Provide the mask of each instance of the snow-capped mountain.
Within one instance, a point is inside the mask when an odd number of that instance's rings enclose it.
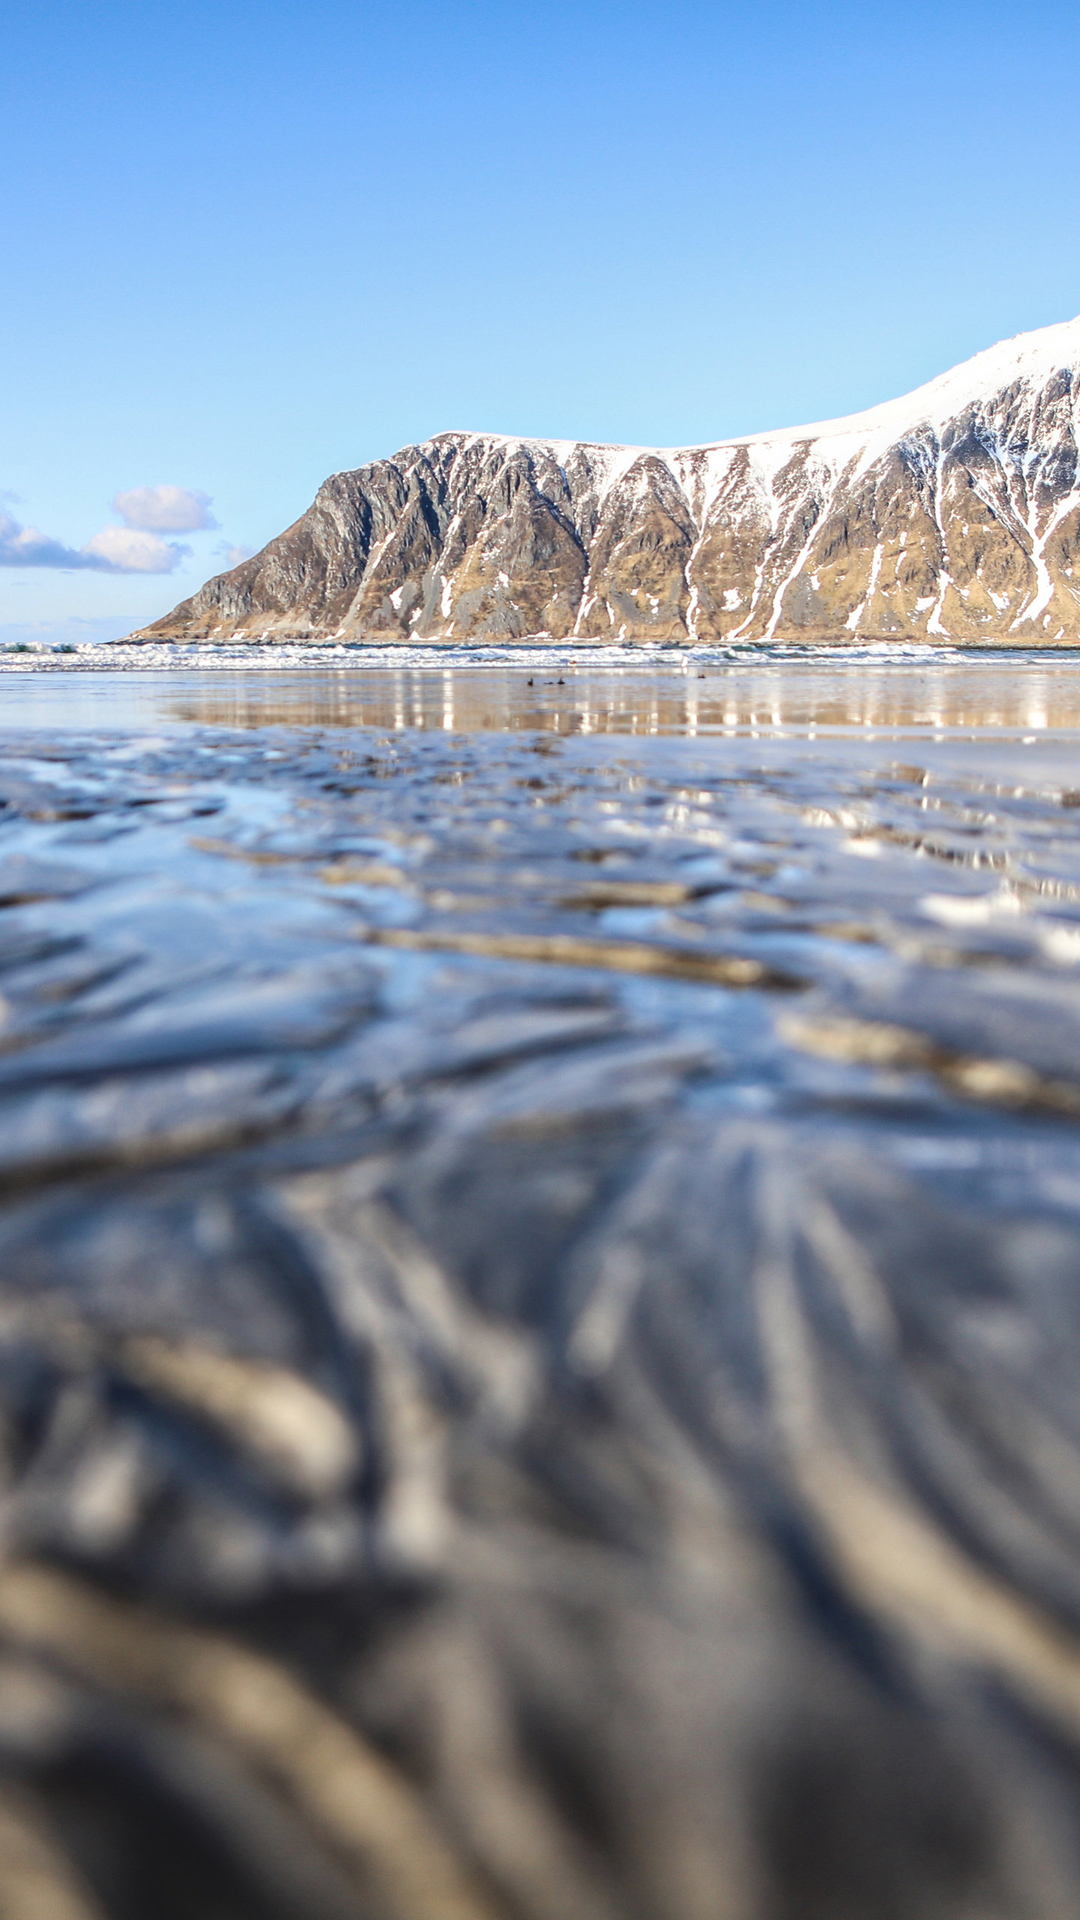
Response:
[[[846,418],[689,448],[655,450],[452,431],[324,483],[308,513],[252,559],[212,581],[138,638],[365,638],[381,641],[506,641],[542,635],[578,643],[886,639],[1055,643],[1080,641],[1080,318],[998,344],[904,398]]]

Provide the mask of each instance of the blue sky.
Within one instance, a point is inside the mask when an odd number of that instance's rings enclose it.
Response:
[[[0,634],[116,634],[167,609],[240,550],[257,548],[305,509],[322,478],[450,426],[671,445],[836,415],[901,393],[999,338],[1080,312],[1080,121],[1070,105],[1078,16],[1065,4],[786,4],[599,4],[334,0],[43,0],[5,13],[0,81]]]

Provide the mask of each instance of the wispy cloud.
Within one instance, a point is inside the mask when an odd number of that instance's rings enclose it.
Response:
[[[235,568],[254,555],[255,549],[246,546],[230,544],[222,541],[215,550],[215,558],[219,558],[227,571]]]
[[[112,504],[127,528],[156,532],[187,532],[217,529],[219,524],[210,512],[211,500],[205,493],[165,484],[154,486],[144,486],[116,493]]]
[[[81,549],[76,550],[34,528],[21,526],[6,509],[0,507],[0,567],[38,567],[63,570],[82,569],[122,573],[171,573],[191,549],[172,542],[166,542],[154,534],[121,527],[106,527]]]

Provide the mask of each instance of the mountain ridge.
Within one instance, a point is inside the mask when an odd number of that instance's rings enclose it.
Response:
[[[537,639],[682,644],[784,639],[1080,644],[1080,322],[1079,318],[1000,342],[910,393],[848,417],[680,448],[648,448],[452,431],[325,481],[309,511],[250,560],[217,579],[131,639],[371,640],[440,643]]]

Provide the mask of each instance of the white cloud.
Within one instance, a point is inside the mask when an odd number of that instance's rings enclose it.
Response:
[[[172,572],[182,557],[191,552],[190,548],[162,540],[157,533],[126,527],[107,526],[93,536],[82,552],[99,563],[119,572],[160,574]]]
[[[115,573],[171,573],[191,549],[173,542],[168,543],[151,533],[112,526],[105,528],[80,549],[76,550],[34,528],[21,526],[5,508],[0,507],[0,567],[22,568],[31,567],[65,570],[94,570]]]
[[[233,569],[254,555],[255,550],[249,547],[241,545],[233,545],[223,542],[215,550],[215,557],[220,558],[227,570]]]
[[[34,528],[23,528],[7,510],[0,507],[0,567],[98,568],[107,564],[103,559],[88,556],[73,549]]]
[[[217,529],[218,523],[210,512],[211,500],[205,493],[165,484],[156,486],[144,486],[117,493],[112,504],[127,528],[157,532],[187,532]]]

